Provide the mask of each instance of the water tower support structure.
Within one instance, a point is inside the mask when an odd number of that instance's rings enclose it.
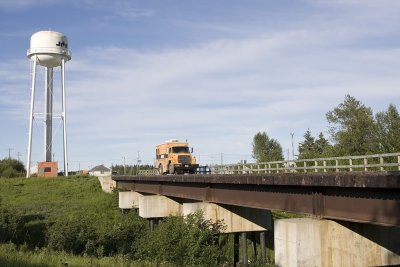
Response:
[[[31,176],[31,166],[33,121],[35,117],[35,111],[34,107],[36,86],[36,74],[38,65],[45,67],[45,75],[44,110],[43,114],[44,122],[44,161],[38,163],[38,175],[42,176],[57,176],[57,162],[53,162],[52,147],[52,139],[53,106],[53,75],[55,67],[61,67],[61,85],[62,111],[60,116],[63,121],[63,141],[64,175],[68,176],[67,138],[66,123],[66,105],[65,82],[65,62],[71,59],[71,55],[68,49],[68,40],[66,36],[58,32],[48,31],[40,31],[31,36],[31,46],[27,54],[32,63],[32,82],[31,103],[29,122],[28,151],[27,166],[27,177]]]
[[[34,104],[35,94],[36,74],[36,70],[37,60],[36,56],[33,60],[32,67],[32,80],[31,91],[30,112],[29,123],[28,144],[27,167],[27,173],[26,177],[29,178],[31,173],[31,160],[32,140],[33,121],[34,117]]]
[[[51,67],[46,67],[45,70],[45,104],[44,111],[45,109],[44,120],[45,121],[44,128],[44,136],[45,152],[44,150],[45,156],[45,161],[47,162],[51,162],[52,160],[52,119],[53,115],[52,111],[53,107],[53,68]]]
[[[66,120],[66,104],[65,85],[65,59],[62,59],[61,71],[62,87],[62,110],[63,130],[63,137],[64,157],[64,165],[65,175],[68,176],[68,171],[67,142]]]

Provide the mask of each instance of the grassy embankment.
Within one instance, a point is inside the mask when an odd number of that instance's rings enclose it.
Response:
[[[7,216],[17,220],[9,222],[6,216],[1,216],[3,220],[0,227],[15,224],[17,229],[13,235],[14,244],[10,243],[0,245],[0,266],[64,266],[66,262],[70,266],[140,266],[117,254],[113,257],[92,257],[74,256],[70,253],[51,250],[47,248],[48,229],[53,223],[76,217],[84,219],[89,217],[101,224],[108,225],[97,225],[94,230],[106,232],[108,228],[112,229],[115,224],[121,223],[119,220],[121,216],[118,206],[117,194],[103,194],[97,178],[92,177],[70,177],[66,178],[32,178],[0,179],[0,207],[3,214],[5,210],[13,212]]]

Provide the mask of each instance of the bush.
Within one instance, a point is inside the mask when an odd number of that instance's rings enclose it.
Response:
[[[103,248],[103,252],[105,255],[124,254],[134,257],[138,249],[139,244],[139,240],[145,235],[147,231],[145,219],[140,218],[136,212],[133,210],[125,214],[121,214],[115,218],[107,224],[99,225],[103,227],[98,229],[97,244],[97,248]],[[97,252],[95,255],[100,256]]]
[[[13,159],[2,159],[4,160],[0,160],[0,177],[11,178],[22,176],[24,174],[25,170],[23,163],[17,160]]]
[[[218,245],[218,238],[217,234],[223,229],[221,223],[214,223],[204,219],[202,213],[194,213],[186,217],[178,216],[169,217],[152,232],[148,234],[142,242],[139,250],[140,258],[144,260],[154,261],[158,264],[165,262],[179,266],[218,266],[220,255]]]
[[[97,257],[110,256],[117,254],[123,254],[134,255],[137,250],[138,245],[138,241],[144,234],[146,230],[146,226],[144,220],[138,217],[135,212],[131,212],[123,216],[120,213],[118,216],[109,218],[93,215],[95,214],[84,214],[84,211],[68,218],[60,218],[48,227],[47,240],[48,247],[53,250],[64,251],[75,254],[84,254]]]
[[[9,207],[5,207],[0,203],[0,243],[10,242],[18,242],[19,232],[21,232],[22,227],[23,225],[21,217],[16,209],[14,209]]]
[[[93,226],[95,222],[90,220],[90,218],[86,217],[71,216],[67,218],[62,218],[58,220],[53,224],[49,226],[47,236],[48,247],[55,250],[64,251],[75,254],[81,254],[94,243],[96,238],[94,228]]]

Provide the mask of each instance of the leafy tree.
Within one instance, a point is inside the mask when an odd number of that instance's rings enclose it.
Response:
[[[0,177],[11,178],[17,177],[19,176],[23,176],[24,172],[25,172],[25,168],[22,162],[18,161],[18,160],[6,158],[7,159],[0,160]]]
[[[253,158],[258,162],[262,162],[279,161],[284,159],[283,154],[282,147],[278,141],[272,138],[269,138],[266,132],[260,133],[262,132],[258,132],[254,137],[252,147],[253,145]]]
[[[390,104],[386,112],[378,112],[375,117],[376,117],[377,129],[377,137],[379,141],[380,152],[385,153],[400,152],[400,117],[399,113],[397,109],[394,105]]]
[[[346,95],[344,101],[331,111],[330,111],[325,115],[330,125],[330,129],[329,129],[332,139],[335,144],[335,150],[338,155],[360,155],[373,153],[378,150],[378,144],[374,134],[375,132],[376,126],[371,108],[367,107],[350,95]]]

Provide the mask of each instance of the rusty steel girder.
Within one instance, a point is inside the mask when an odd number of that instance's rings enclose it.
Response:
[[[217,203],[272,210],[278,210],[296,213],[308,214],[323,218],[327,218],[400,227],[400,172],[356,172],[348,173],[343,172],[339,173],[291,173],[269,174],[209,175],[172,175],[140,176],[112,176],[117,183],[117,187],[144,193],[156,194],[184,199]]]

